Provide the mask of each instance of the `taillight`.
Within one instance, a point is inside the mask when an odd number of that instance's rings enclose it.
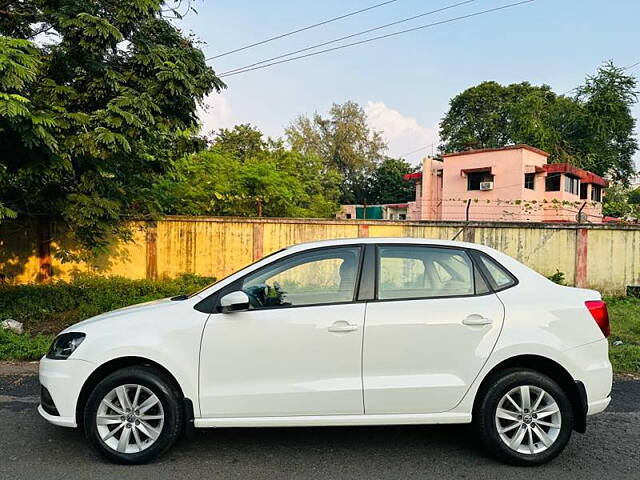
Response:
[[[610,328],[609,317],[606,303],[600,299],[596,301],[585,301],[585,305],[588,309],[605,337],[608,337],[610,334]]]

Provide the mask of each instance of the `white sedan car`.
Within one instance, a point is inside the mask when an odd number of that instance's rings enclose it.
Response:
[[[612,371],[608,356],[609,323],[606,305],[596,291],[559,286],[506,255],[485,246],[459,242],[403,238],[359,238],[308,243],[283,249],[196,293],[121,309],[83,321],[61,332],[40,364],[41,401],[39,412],[47,421],[64,427],[82,427],[90,443],[111,461],[133,464],[148,461],[167,451],[186,428],[217,427],[319,426],[473,423],[485,446],[497,457],[513,464],[534,465],[549,461],[564,449],[573,431],[585,432],[587,416],[605,410],[610,400]]]

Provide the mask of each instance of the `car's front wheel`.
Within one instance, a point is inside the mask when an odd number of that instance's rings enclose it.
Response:
[[[485,391],[474,413],[474,422],[484,444],[495,456],[508,463],[520,465],[539,465],[549,461],[555,457],[564,449],[570,438],[573,428],[573,410],[568,396],[556,382],[544,374],[528,369],[513,369],[504,372],[495,378]]]
[[[165,452],[174,444],[182,430],[184,415],[181,405],[181,394],[172,380],[159,370],[146,366],[125,367],[112,373],[99,382],[90,395],[84,413],[84,429],[87,437],[95,448],[108,459],[118,463],[135,464],[148,462]]]

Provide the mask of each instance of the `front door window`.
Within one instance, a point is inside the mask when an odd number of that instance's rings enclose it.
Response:
[[[356,282],[360,261],[360,247],[340,247],[311,252],[286,258],[249,276],[243,281],[242,290],[250,297],[250,309],[256,309],[289,306],[303,306],[349,302],[354,299]]]

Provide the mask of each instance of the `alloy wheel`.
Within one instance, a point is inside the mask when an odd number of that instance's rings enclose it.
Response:
[[[142,385],[134,384],[126,384],[115,387],[101,401],[96,414],[96,425],[99,436],[106,445],[120,453],[138,453],[152,446],[160,436],[164,423],[165,416],[162,404],[157,396],[148,388]]]
[[[519,453],[528,455],[542,453],[552,446],[560,434],[562,422],[562,417],[560,409],[554,398],[547,392],[541,388],[530,385],[522,385],[512,389],[501,398],[495,413],[495,422],[498,433],[502,441],[511,449]]]

